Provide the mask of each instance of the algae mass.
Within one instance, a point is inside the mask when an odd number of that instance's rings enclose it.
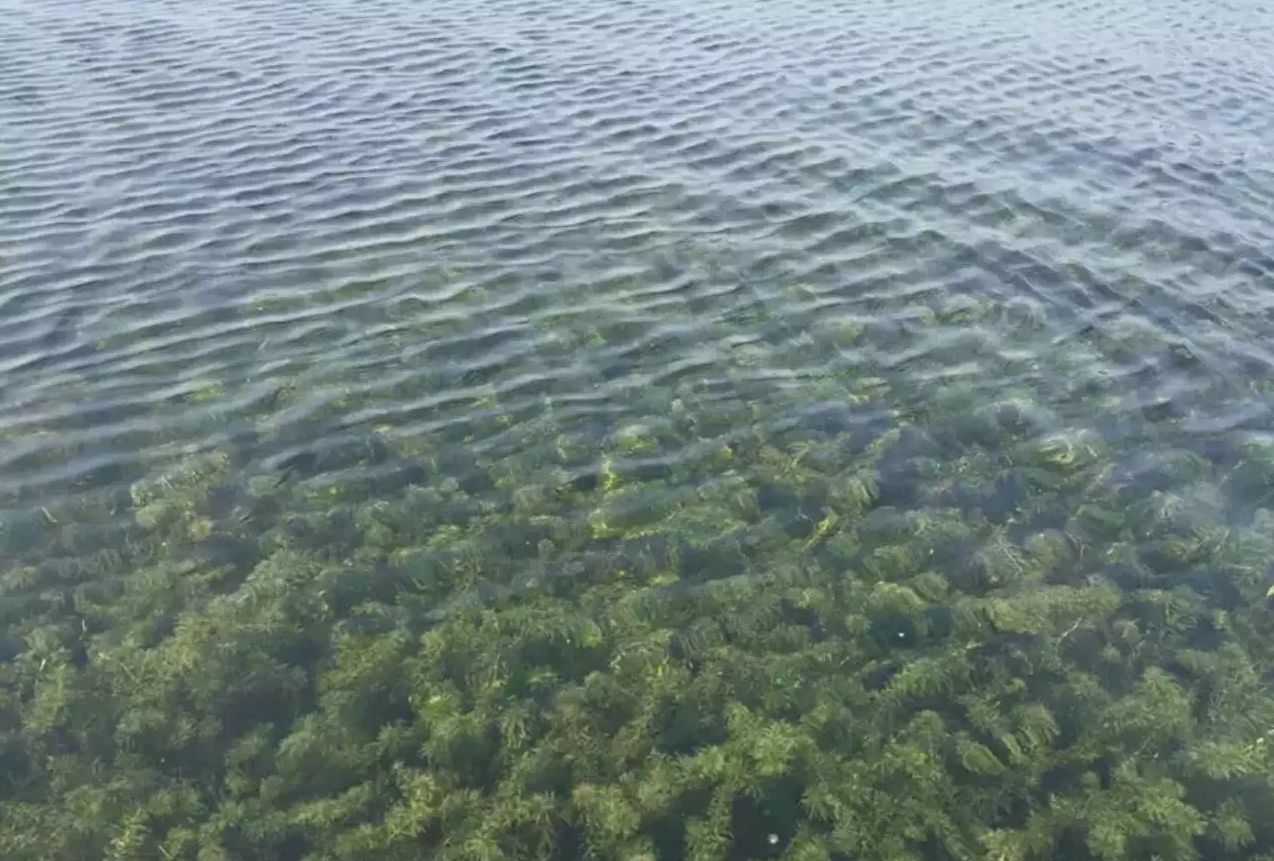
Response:
[[[1040,353],[1041,319],[1023,302],[976,302],[936,292],[866,320],[788,302],[782,320],[745,295],[710,329],[728,356],[710,367],[677,368],[678,349],[615,356],[615,332],[634,316],[620,304],[541,320],[541,354],[523,354],[492,378],[469,380],[462,420],[405,425],[376,410],[380,389],[291,426],[273,420],[316,387],[343,385],[320,374],[279,377],[276,398],[254,428],[202,449],[154,444],[153,464],[74,499],[5,518],[2,540],[4,632],[0,695],[0,854],[9,859],[586,859],[1253,859],[1274,851],[1273,619],[1265,601],[1274,557],[1274,442],[1245,431],[1183,432],[1189,413],[1261,396],[1247,380],[1211,387],[1177,417],[1146,418],[1143,383],[1103,374],[1066,400],[1013,371],[1014,343],[1034,344],[1031,362],[1065,363],[1077,345]],[[995,331],[1004,361],[996,397],[938,373],[959,360],[952,350],[892,369],[883,361],[919,331],[932,339]],[[569,409],[571,391],[526,390],[525,367],[561,361],[629,387],[623,410]],[[437,385],[438,357],[429,349],[394,359],[412,372],[386,378],[393,402],[412,403]],[[725,251],[687,255],[676,264],[705,283],[744,283]],[[479,322],[457,315],[411,338],[453,346]],[[1142,336],[1136,362],[1181,362],[1183,346]],[[306,446],[321,420],[348,429],[337,444]],[[769,336],[734,344],[744,325]],[[1090,342],[1109,355],[1129,344]],[[819,294],[808,282],[784,295]]]

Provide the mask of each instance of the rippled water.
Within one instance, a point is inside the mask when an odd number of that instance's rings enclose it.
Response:
[[[718,486],[744,487],[746,524],[778,520],[801,542],[820,542],[849,520],[831,492],[776,470],[774,457],[831,476],[890,430],[912,442],[874,477],[867,508],[972,510],[1025,547],[1033,529],[1075,530],[1063,518],[1100,485],[1129,508],[1177,491],[1198,517],[1219,528],[1250,529],[1274,498],[1274,9],[1256,2],[1186,3],[724,0],[238,2],[0,1],[0,555],[7,620],[47,619],[110,638],[73,595],[165,554],[247,572],[276,545],[289,513],[343,505],[346,526],[312,527],[314,552],[343,565],[380,545],[389,561],[419,538],[400,524],[391,541],[366,525],[367,510],[442,487],[451,527],[469,530],[511,511],[524,514],[497,576],[439,590],[430,618],[522,582],[524,556],[569,578]],[[1056,465],[1101,456],[1082,484],[1047,492],[1056,509],[1032,521],[1025,450]],[[156,496],[212,472],[208,495],[147,514]],[[743,539],[727,572],[740,577],[767,566]],[[175,521],[186,548],[156,550],[146,535]],[[22,655],[28,633],[11,634],[4,655]]]
[[[935,390],[959,384],[992,399],[1023,394],[1140,437],[1151,432],[1146,409],[1171,415],[1179,432],[1262,426],[1269,407],[1252,389],[1269,378],[1274,268],[1274,137],[1271,12],[1257,4],[1111,9],[1108,4],[892,3],[525,4],[411,3],[225,4],[63,3],[9,5],[4,82],[3,464],[12,507],[112,486],[178,447],[254,443],[249,462],[296,449],[336,450],[361,434],[452,434],[492,457],[510,454],[507,427],[493,423],[493,402],[519,426],[553,412],[558,422],[595,429],[650,413],[652,393],[737,380],[728,396],[764,399],[818,376],[882,377],[892,386],[882,409],[919,410]],[[1084,396],[1097,391],[1106,399],[1099,415]],[[765,422],[800,421],[776,409]]]

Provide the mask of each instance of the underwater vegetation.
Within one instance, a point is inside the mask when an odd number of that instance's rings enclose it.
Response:
[[[286,420],[291,405],[346,384],[339,371],[284,374],[252,427],[228,430],[203,447],[152,440],[156,457],[54,506],[6,489],[0,549],[0,857],[7,859],[475,859],[994,861],[1274,859],[1274,617],[1266,601],[1274,573],[1274,443],[1247,428],[1182,432],[1182,413],[1145,415],[1153,393],[1066,370],[1102,360],[1171,363],[1170,346],[1116,327],[1031,359],[1054,372],[1030,376],[1015,350],[968,342],[968,333],[995,330],[1003,344],[1039,342],[1040,316],[1027,305],[970,299],[915,301],[869,318],[829,313],[813,288],[798,285],[782,318],[745,295],[686,337],[713,345],[683,367],[668,359],[694,350],[630,310],[542,313],[515,376],[480,364],[499,344],[470,344],[463,320],[390,331],[402,373],[332,400],[301,423]],[[1196,415],[1263,394],[1241,381],[1197,389]],[[946,372],[972,351],[1002,376],[994,394]],[[919,332],[938,345],[921,363],[890,363]],[[428,393],[450,384],[458,407],[443,420]],[[589,381],[603,385],[612,410],[587,409]],[[227,394],[211,383],[191,389],[212,410]]]
[[[327,0],[9,0],[0,21],[0,861],[1274,861],[1274,62],[1274,3],[914,2]]]

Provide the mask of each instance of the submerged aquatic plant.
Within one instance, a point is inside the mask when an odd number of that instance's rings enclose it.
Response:
[[[1269,605],[1274,526],[1268,444],[1221,439],[1192,451],[1166,443],[1139,455],[1140,443],[1022,386],[992,402],[954,380],[925,391],[863,357],[886,336],[861,317],[824,315],[811,341],[782,334],[730,352],[711,375],[695,364],[637,392],[612,417],[498,380],[473,381],[439,420],[399,426],[352,400],[326,409],[375,421],[319,448],[289,423],[263,419],[254,438],[203,453],[178,449],[103,507],[86,502],[6,520],[0,533],[0,856],[16,859],[698,859],[998,859],[1254,859],[1274,854],[1273,621]],[[647,330],[641,320],[580,315],[542,320],[548,350],[586,350],[600,384],[656,372],[654,359],[616,349],[607,332]],[[998,318],[985,300],[954,299],[901,312],[897,336]],[[815,354],[827,360],[817,371],[758,381],[757,362],[805,368]],[[1039,313],[1006,308],[997,316],[1036,331]],[[764,326],[774,315],[742,299],[737,313]]]

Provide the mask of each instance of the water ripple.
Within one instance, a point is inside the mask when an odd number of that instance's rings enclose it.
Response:
[[[810,426],[812,413],[780,414],[788,392],[822,387],[892,416],[923,417],[935,392],[966,390],[987,402],[1021,397],[1126,436],[1268,431],[1267,383],[1273,368],[1274,116],[1261,108],[1274,96],[1274,12],[1251,4],[1202,8],[1176,0],[1151,9],[1057,0],[1023,10],[1010,0],[924,3],[629,0],[609,3],[321,2],[287,6],[256,0],[216,4],[58,1],[2,4],[0,107],[7,145],[0,153],[0,458],[6,508],[16,512],[94,489],[109,492],[184,452],[234,445],[248,470],[375,431],[405,450],[417,439],[452,440],[489,459],[534,451],[540,421],[596,446],[624,422],[654,420],[690,397],[775,435]],[[696,426],[695,440],[661,458],[691,461],[741,428]],[[779,414],[740,410],[769,402]]]

